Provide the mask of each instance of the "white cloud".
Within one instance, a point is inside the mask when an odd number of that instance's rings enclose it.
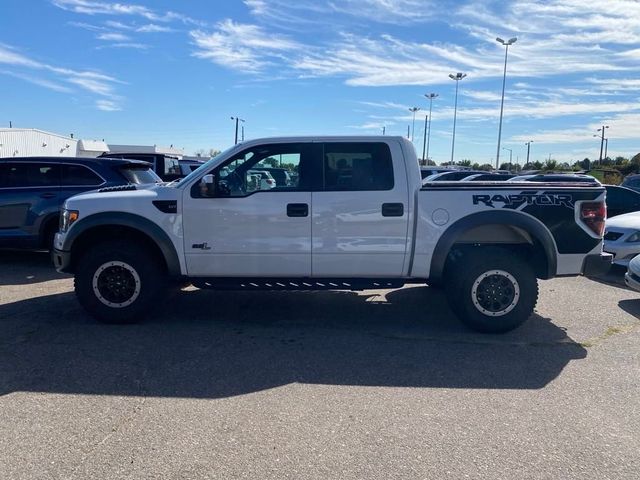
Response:
[[[256,25],[236,23],[228,19],[217,24],[217,30],[211,34],[198,30],[190,32],[194,44],[198,49],[192,54],[196,57],[206,59],[223,66],[246,72],[256,72],[266,67],[276,58],[283,60],[282,53],[299,48],[299,44],[285,36],[275,35]]]
[[[59,82],[64,82],[78,87],[87,92],[103,97],[116,104],[120,98],[115,91],[115,85],[124,83],[114,77],[90,70],[76,70],[37,61],[27,57],[9,46],[0,44],[0,64],[5,64],[42,72],[53,75],[54,80],[38,77],[22,72],[14,72],[12,76],[61,92],[72,91]]]
[[[120,106],[115,102],[110,100],[97,100],[96,102],[96,106],[99,110],[112,112],[113,111],[118,111],[122,110]]]
[[[190,24],[200,25],[202,22],[176,12],[170,11],[160,13],[147,7],[142,5],[90,0],[51,0],[52,4],[62,9],[81,14],[92,15],[136,16],[152,21],[168,22],[179,21]]]
[[[130,39],[130,37],[121,33],[117,33],[113,32],[111,33],[104,33],[97,35],[96,39],[107,41],[123,42],[131,40]]]
[[[45,88],[55,91],[63,93],[69,93],[73,90],[65,86],[55,82],[42,78],[36,77],[22,73],[18,73],[11,71],[4,70],[0,70],[0,73],[6,75],[14,77]]]
[[[135,32],[146,33],[166,33],[175,31],[172,28],[155,24],[148,24],[135,28]]]

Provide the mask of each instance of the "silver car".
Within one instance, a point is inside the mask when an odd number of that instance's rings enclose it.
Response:
[[[627,272],[625,275],[625,281],[626,285],[635,290],[640,291],[640,256],[636,256],[630,261]]]
[[[618,265],[627,266],[633,257],[640,254],[640,211],[617,216],[606,220],[603,251],[614,254],[613,263]]]

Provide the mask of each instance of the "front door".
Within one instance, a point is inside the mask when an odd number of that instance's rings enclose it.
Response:
[[[319,157],[314,152],[319,146],[309,143],[269,144],[249,147],[201,177],[191,188],[185,190],[183,200],[184,246],[189,276],[216,277],[302,277],[311,276],[311,190],[314,174],[313,169],[319,167]],[[261,168],[287,168],[293,180],[290,185],[280,185],[261,181]]]

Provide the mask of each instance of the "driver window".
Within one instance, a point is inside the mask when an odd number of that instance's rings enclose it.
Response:
[[[244,197],[259,192],[296,191],[304,187],[304,177],[300,175],[301,169],[301,161],[306,157],[304,152],[306,148],[304,144],[274,144],[253,147],[238,154],[205,176],[192,189],[192,197],[198,198],[209,197]]]

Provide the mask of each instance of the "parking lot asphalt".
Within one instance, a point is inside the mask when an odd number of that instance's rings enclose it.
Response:
[[[355,292],[210,292],[188,288],[171,296],[152,318],[138,325],[104,326],[89,318],[74,299],[71,277],[55,273],[45,253],[1,252],[0,266],[0,479],[226,478],[342,478],[633,479],[640,473],[640,295],[624,287],[619,269],[602,279],[568,278],[543,281],[536,313],[522,328],[499,337],[466,331],[451,314],[441,291],[417,285],[397,290]]]

